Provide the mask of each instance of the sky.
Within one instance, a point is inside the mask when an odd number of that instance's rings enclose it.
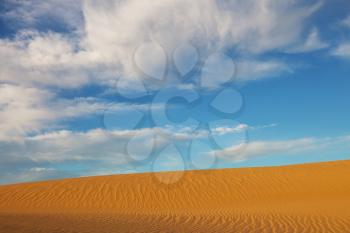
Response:
[[[156,0],[152,1],[122,0],[47,0],[2,0],[0,7],[0,183],[5,184],[71,177],[161,171],[285,165],[312,162],[350,159],[350,2],[346,0],[287,0],[282,2],[275,0],[192,0]]]

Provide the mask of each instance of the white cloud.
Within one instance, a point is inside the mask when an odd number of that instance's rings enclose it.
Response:
[[[168,129],[154,128],[145,128],[137,130],[120,130],[108,131],[101,129],[96,129],[85,132],[74,132],[66,130],[56,131],[38,135],[25,137],[21,142],[17,141],[0,141],[1,156],[0,171],[0,183],[18,182],[70,176],[76,176],[96,174],[106,174],[121,173],[136,169],[132,162],[138,159],[137,156],[144,157],[153,135],[157,134],[157,148],[172,140],[176,140],[180,141],[190,137],[190,134],[181,132],[181,133],[172,132]],[[139,137],[137,147],[137,151],[133,150],[134,154],[131,155],[126,153],[127,145],[135,136]],[[78,169],[82,166],[82,170]]]
[[[65,130],[56,131],[27,137],[22,142],[12,141],[0,141],[1,156],[0,171],[0,182],[14,182],[73,176],[107,174],[135,172],[144,169],[150,172],[148,165],[153,159],[153,154],[150,155],[151,160],[147,160],[142,164],[145,154],[149,147],[149,143],[153,144],[156,153],[169,143],[206,137],[208,135],[201,132],[194,134],[188,129],[184,128],[175,129],[163,128],[143,128],[135,130],[112,130],[96,129],[85,132],[76,132]],[[350,142],[349,135],[336,138],[304,138],[281,141],[253,141],[243,146],[237,145],[225,148],[219,151],[207,152],[222,159],[236,162],[264,155],[279,155],[292,154],[317,150],[322,150],[331,146],[346,145]],[[213,133],[223,134],[239,133],[240,130],[248,128],[259,129],[273,126],[257,126],[253,127],[241,124],[234,128],[222,129],[218,127],[214,129]],[[128,144],[135,136],[139,138],[136,150],[132,150],[133,155],[126,153]],[[162,162],[172,162],[171,157],[169,161],[166,159]],[[156,134],[155,142],[151,139]],[[133,162],[138,161],[137,165]]]
[[[336,57],[348,60],[350,60],[350,42],[349,40],[345,40],[338,43],[338,45],[330,51],[330,53],[331,55]],[[350,15],[348,15],[345,19],[341,20],[338,25],[343,26],[344,26],[350,29]]]
[[[105,60],[120,62],[124,75],[130,77],[135,75],[132,60],[135,50],[144,43],[150,41],[156,41],[162,45],[169,55],[174,49],[183,42],[189,42],[208,52],[213,48],[217,49],[235,46],[243,52],[262,52],[282,48],[300,39],[303,21],[319,8],[320,4],[309,6],[299,6],[293,1],[280,2],[272,0],[257,1],[253,0],[244,2],[234,1],[221,5],[212,0],[186,1],[157,0],[151,2],[129,1],[102,1],[106,4],[98,4],[93,1],[87,1],[84,6],[85,25],[86,35],[83,42],[89,50],[102,54]]]
[[[168,0],[157,0],[150,2],[131,0],[127,1],[105,0],[101,1],[85,0],[82,5],[78,0],[71,6],[71,1],[41,1],[33,0],[29,2],[17,2],[18,7],[8,13],[10,18],[21,17],[27,21],[45,20],[40,15],[53,16],[59,16],[79,32],[75,34],[41,33],[19,33],[15,40],[0,40],[0,47],[1,67],[0,81],[24,84],[37,84],[72,88],[77,87],[93,82],[101,84],[107,84],[119,77],[129,80],[141,75],[135,69],[133,58],[136,49],[143,44],[152,41],[158,42],[166,51],[169,56],[176,47],[184,43],[192,43],[201,49],[201,54],[205,55],[214,49],[234,47],[241,53],[259,53],[284,48],[300,40],[303,22],[320,7],[321,3],[305,6],[301,1],[297,3],[293,0],[282,1],[266,0],[233,1],[218,4],[213,0],[178,1]],[[258,78],[245,75],[246,79],[252,80]],[[83,20],[77,17],[81,12]]]
[[[23,32],[18,34],[16,39],[12,40],[0,40],[0,55],[1,59],[0,68],[0,81],[10,83],[24,85],[30,85],[51,86],[65,88],[74,88],[82,86],[97,80],[102,84],[111,76],[115,79],[116,75],[110,74],[113,70],[103,69],[102,64],[87,52],[83,51],[77,52],[74,44],[69,38],[56,33]]]
[[[39,170],[29,168],[45,168],[46,163],[71,160],[88,161],[100,161],[106,166],[106,170],[113,170],[112,166],[126,165],[123,142],[134,135],[135,131],[122,131],[106,132],[102,130],[94,130],[82,133],[63,130],[44,134],[40,132],[55,129],[60,120],[88,115],[107,108],[126,109],[125,105],[106,103],[93,98],[63,99],[52,91],[57,89],[74,89],[90,84],[106,85],[113,89],[117,78],[125,80],[123,88],[130,90],[135,78],[142,78],[140,72],[135,68],[134,55],[137,48],[147,42],[158,42],[170,58],[175,48],[183,43],[196,45],[202,60],[211,53],[229,48],[236,48],[238,57],[237,80],[254,80],[276,76],[286,72],[292,72],[290,66],[282,61],[272,60],[255,60],[255,56],[267,52],[285,49],[301,41],[304,22],[321,6],[321,2],[311,5],[306,5],[301,1],[289,0],[283,1],[271,0],[223,1],[219,4],[214,0],[175,1],[169,0],[142,1],[136,0],[86,0],[82,1],[54,0],[42,1],[38,0],[22,1],[5,0],[7,4],[13,3],[16,7],[2,15],[8,24],[19,30],[14,38],[0,38],[0,145],[4,162],[2,168],[6,168],[7,162],[16,165],[20,163],[30,165],[28,169],[17,173],[24,175],[19,179],[25,179],[26,175],[38,178]],[[186,130],[173,131],[168,129],[143,129],[140,133],[145,136],[157,130],[162,139],[185,140],[192,137]],[[306,42],[307,47],[320,47],[317,32],[310,35]],[[217,133],[230,133],[238,131],[247,126],[241,124],[241,128],[217,129]],[[64,24],[63,32],[54,32],[49,24]],[[47,23],[47,27],[40,32],[42,22]],[[242,59],[247,53],[251,59]],[[199,137],[206,135],[199,133]],[[33,132],[35,136],[29,137]],[[52,173],[57,171],[45,171]]]
[[[59,177],[63,178],[68,177],[69,177],[69,174],[65,174],[65,173],[45,168],[39,168],[42,169],[46,169],[44,170],[39,171],[35,169],[25,169],[21,171],[12,172],[10,171],[5,173],[3,172],[0,176],[0,183],[3,184],[9,184],[25,182],[31,182],[41,180],[57,179]]]
[[[24,88],[19,86],[7,85],[0,85],[0,104],[1,108],[0,115],[1,122],[0,123],[0,139],[2,140],[11,138],[15,138],[28,132],[38,130],[41,126],[41,122],[49,119],[53,117],[47,109],[43,108],[44,101],[47,99],[53,98],[49,92],[41,90],[34,88]]]
[[[214,155],[227,160],[238,162],[250,159],[255,157],[267,155],[278,155],[293,154],[315,150],[319,150],[330,146],[339,143],[349,142],[350,140],[349,136],[342,136],[344,137],[330,138],[303,138],[287,140],[273,141],[255,141],[249,142],[245,144],[236,145],[218,150],[210,152],[214,157]]]
[[[338,57],[345,59],[350,59],[350,42],[343,42],[334,49],[331,52],[332,55]]]
[[[252,60],[242,60],[237,62],[237,71],[236,80],[241,81],[249,81],[268,78],[272,78],[277,76],[283,73],[292,73],[293,69],[287,64],[283,62],[279,61],[262,61],[254,60],[250,59]]]
[[[29,171],[34,172],[44,172],[51,171],[55,171],[55,169],[53,168],[37,167],[32,167],[34,168],[30,168]]]
[[[23,137],[22,141],[0,140],[1,156],[0,170],[4,170],[0,175],[0,183],[3,175],[7,172],[13,173],[29,172],[36,176],[38,172],[51,174],[60,171],[60,166],[72,162],[76,164],[77,161],[82,166],[94,166],[86,170],[82,171],[80,175],[84,175],[105,169],[111,171],[113,166],[116,172],[121,172],[136,169],[131,162],[144,159],[151,143],[155,152],[159,151],[171,142],[184,142],[192,139],[205,138],[209,135],[206,131],[201,131],[194,133],[188,128],[144,128],[132,130],[112,130],[96,129],[85,132],[75,132],[67,130],[61,130],[30,136]],[[218,127],[213,129],[213,134],[225,135],[238,133],[249,126],[242,124],[234,128],[222,128]],[[136,139],[137,147],[132,147],[132,154],[128,153],[128,149],[129,143]],[[11,171],[15,168],[23,168],[19,171]],[[54,164],[56,170],[52,169]],[[11,179],[15,178],[14,174]],[[26,180],[22,177],[21,179]]]
[[[227,134],[240,132],[246,130],[250,128],[248,125],[244,124],[240,124],[234,127],[226,127],[228,126],[222,127],[217,127],[213,129],[211,129],[211,132],[215,134],[222,135]]]
[[[350,16],[349,14],[346,18],[341,21],[341,24],[345,26],[350,28]]]
[[[315,27],[309,34],[305,41],[302,44],[298,44],[298,45],[287,50],[287,52],[292,53],[305,53],[320,50],[329,47],[329,44],[323,41],[319,38],[319,33],[317,29]]]
[[[141,152],[145,151],[144,146],[151,142],[154,135],[157,143],[157,147],[161,147],[171,141],[182,141],[191,139],[199,136],[196,134],[192,134],[191,131],[184,129],[180,129],[177,131],[173,131],[167,128],[141,128],[143,129],[127,130],[112,130],[96,129],[85,132],[76,132],[65,130],[55,131],[28,137],[25,138],[25,143],[28,149],[28,153],[26,153],[29,159],[39,162],[48,162],[72,160],[76,160],[80,161],[98,159],[102,161],[107,160],[116,164],[125,163],[129,162],[127,159],[125,152],[126,143],[133,139],[134,137],[138,137],[139,144],[137,149]],[[200,137],[205,135],[200,134]]]
[[[70,118],[81,117],[100,112],[106,109],[110,109],[121,110],[127,108],[122,104],[114,104],[102,102],[97,99],[91,98],[62,99],[58,98],[52,93],[47,90],[43,89],[6,84],[0,84],[0,141],[9,140],[19,140],[29,133],[37,133],[44,129],[53,128],[57,121]]]

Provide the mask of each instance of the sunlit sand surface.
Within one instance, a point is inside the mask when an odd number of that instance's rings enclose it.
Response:
[[[179,182],[169,185],[159,182],[159,176],[178,177],[179,173],[138,174],[91,177],[32,183],[0,186],[0,233],[69,233],[160,232],[267,232],[306,232],[336,232],[343,233],[350,232],[350,161],[333,162],[277,167],[230,169],[186,172]]]

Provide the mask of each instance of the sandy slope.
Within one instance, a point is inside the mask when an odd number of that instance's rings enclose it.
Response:
[[[280,167],[231,169],[204,171],[194,171],[186,173],[179,183],[171,185],[161,184],[153,174],[139,174],[92,177],[14,185],[0,186],[0,232],[9,233],[31,232],[36,233],[75,232],[79,233],[148,232],[338,232],[342,233],[350,232],[350,161],[333,162]],[[179,173],[158,173],[162,177],[177,176]]]

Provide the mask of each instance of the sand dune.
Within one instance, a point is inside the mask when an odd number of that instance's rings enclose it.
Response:
[[[144,232],[336,232],[343,233],[350,232],[350,161],[333,162],[277,167],[230,169],[186,172],[180,182],[170,185],[161,184],[157,177],[167,177],[178,176],[178,173],[139,174],[92,177],[0,186],[0,232],[8,233],[69,232],[83,233]]]

